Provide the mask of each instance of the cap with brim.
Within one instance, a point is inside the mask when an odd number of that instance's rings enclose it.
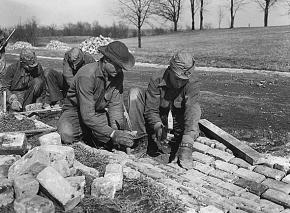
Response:
[[[184,52],[178,52],[171,58],[170,62],[170,66],[171,70],[175,73],[178,78],[183,79],[190,79],[191,75],[194,70],[195,61],[192,55],[188,53]]]
[[[115,63],[119,66],[126,70],[127,70],[133,67],[135,63],[135,61],[134,57],[129,51],[125,44],[119,41],[114,41],[105,46],[101,46],[97,49],[105,56],[108,57],[111,61]]]
[[[73,65],[74,64],[76,66],[82,63],[84,59],[84,54],[81,49],[77,48],[72,48],[68,53],[69,59]]]

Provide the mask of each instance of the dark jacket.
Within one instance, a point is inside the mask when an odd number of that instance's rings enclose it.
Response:
[[[148,127],[149,125],[149,130],[153,133],[154,126],[157,122],[161,122],[167,126],[167,118],[169,110],[171,109],[174,121],[174,135],[177,137],[182,137],[182,135],[190,135],[193,139],[197,138],[199,133],[198,122],[199,121],[201,112],[199,102],[198,104],[199,98],[200,86],[197,77],[193,75],[186,85],[179,89],[170,88],[168,85],[169,77],[169,69],[161,70],[153,75],[146,91],[146,101],[144,117]]]
[[[64,105],[64,110],[67,108],[73,108],[81,113],[81,118],[85,125],[91,129],[92,131],[105,136],[109,139],[114,129],[117,129],[116,122],[121,123],[123,122],[123,99],[122,95],[123,91],[123,73],[118,74],[115,78],[107,78],[103,73],[101,66],[101,62],[94,62],[81,67],[73,79],[67,94],[67,100],[69,103]]]

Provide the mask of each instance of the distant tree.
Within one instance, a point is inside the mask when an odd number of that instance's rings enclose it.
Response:
[[[278,1],[279,0],[254,0],[263,11],[264,13],[264,27],[267,27],[268,25],[268,18],[270,10]]]
[[[184,0],[156,0],[154,4],[154,14],[166,20],[167,21],[169,21],[173,22],[173,30],[176,31],[177,31],[178,27],[178,23],[180,16],[181,11]]]
[[[222,21],[224,18],[225,14],[223,8],[224,7],[220,5],[218,9],[218,15],[217,13],[218,17],[218,27],[220,30]]]
[[[192,19],[191,30],[195,30],[195,15],[199,8],[199,4],[198,6],[199,0],[190,0],[191,8],[191,15]]]
[[[208,6],[210,2],[210,0],[199,0],[200,5],[199,10],[200,8],[200,30],[204,29],[203,28],[203,22],[204,16],[204,12],[206,12],[206,6]]]
[[[229,6],[230,12],[230,28],[234,28],[234,24],[236,15],[238,11],[244,7],[245,5],[249,3],[249,1],[247,0],[230,0],[230,8]]]
[[[35,17],[30,18],[32,19],[27,19],[25,23],[23,24],[19,23],[15,28],[16,29],[14,34],[13,36],[15,40],[21,41],[25,41],[31,43],[34,47],[37,43],[38,29],[38,25]]]
[[[141,29],[143,25],[146,20],[152,13],[151,8],[153,0],[118,0],[120,4],[119,7],[118,16],[123,19],[128,21],[132,24],[137,27],[138,45],[139,48],[141,48]]]

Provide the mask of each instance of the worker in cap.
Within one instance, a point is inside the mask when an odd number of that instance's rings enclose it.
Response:
[[[6,66],[5,52],[5,48],[7,44],[6,42],[5,44],[5,37],[6,37],[4,32],[1,29],[0,32],[0,49],[1,47],[0,52],[0,74],[2,74],[3,73]]]
[[[44,80],[44,73],[42,67],[38,61],[35,54],[32,50],[23,48],[21,51],[20,56],[20,60],[17,62],[8,66],[2,79],[2,84],[7,90],[8,104],[10,104],[11,109],[17,111],[21,111],[25,106],[30,104],[35,103],[40,100],[43,94],[44,89],[45,85]]]
[[[153,157],[162,156],[162,159],[166,159],[170,162],[177,158],[181,167],[188,169],[193,168],[192,151],[194,142],[199,135],[199,131],[198,122],[201,115],[201,111],[199,103],[199,82],[196,74],[194,70],[195,61],[192,55],[181,50],[172,56],[167,69],[156,72],[150,80],[147,90],[143,90],[139,88],[132,88],[129,93],[129,115],[134,130],[137,131],[137,138],[142,138],[141,143],[148,143],[146,153]],[[136,144],[137,147],[147,147],[143,144]],[[172,118],[172,124],[169,122]],[[168,133],[171,133],[170,138]]]
[[[105,46],[99,47],[99,50],[102,55],[101,59],[95,63],[91,63],[81,67],[73,78],[63,106],[63,112],[58,123],[58,131],[61,137],[63,143],[72,143],[82,138],[85,142],[95,146],[103,146],[108,149],[115,147],[130,147],[133,143],[133,137],[132,133],[121,128],[124,121],[123,94],[123,69],[127,70],[134,66],[135,61],[133,56],[128,50],[125,44],[119,41],[114,41]]]
[[[80,48],[74,47],[66,52],[64,56],[63,63],[63,73],[59,72],[53,69],[47,69],[44,71],[45,75],[46,89],[46,103],[52,106],[62,101],[66,95],[68,89],[72,81],[73,77],[81,67],[87,64],[95,62],[95,59],[88,53],[84,53]]]

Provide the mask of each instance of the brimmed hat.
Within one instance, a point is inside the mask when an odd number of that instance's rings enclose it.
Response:
[[[186,52],[180,52],[182,51],[178,52],[174,55],[172,57],[170,61],[170,67],[172,71],[176,74],[176,76],[182,79],[189,79],[194,69],[195,62],[194,57],[190,54]]]
[[[32,68],[37,66],[38,64],[37,58],[36,57],[35,52],[34,52],[29,49],[24,48],[24,49],[21,50],[20,57],[20,62],[25,64]]]
[[[128,51],[128,49],[125,44],[119,41],[114,41],[105,46],[100,46],[98,49],[103,55],[107,57],[115,63],[124,69],[127,70],[132,67],[134,66],[135,62],[134,56]]]
[[[84,54],[82,50],[76,47],[75,47],[70,50],[68,52],[69,61],[73,64],[76,65],[81,64],[84,60]]]

